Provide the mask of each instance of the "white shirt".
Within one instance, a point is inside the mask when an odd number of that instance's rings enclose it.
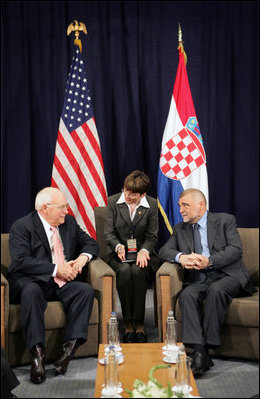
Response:
[[[126,203],[126,204],[128,206],[130,218],[132,222],[134,218],[136,213],[137,209],[141,206],[148,208],[150,208],[150,206],[146,198],[146,196],[142,197],[139,203],[134,210],[132,214],[131,213],[130,205],[125,202],[125,197],[124,193],[122,193],[118,201],[117,200],[117,204]]]
[[[146,196],[142,197],[139,203],[134,210],[132,214],[131,215],[131,210],[130,205],[126,203],[125,198],[124,192],[123,191],[118,201],[117,200],[117,204],[120,204],[125,203],[128,207],[129,211],[129,215],[132,222],[134,218],[136,213],[137,209],[141,206],[148,208],[150,208],[150,206],[146,198]],[[116,249],[115,247],[115,252],[117,252],[119,246],[121,246],[121,244],[117,244]],[[149,252],[149,251],[144,248],[142,250]]]

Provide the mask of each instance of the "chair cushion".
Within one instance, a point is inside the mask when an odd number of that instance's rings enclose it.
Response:
[[[236,326],[251,327],[259,327],[259,291],[253,294],[254,295],[248,297],[234,298],[232,301],[225,318],[224,324]]]
[[[251,277],[254,286],[259,286],[259,228],[237,228],[241,239],[243,252],[243,261]]]
[[[61,301],[53,301],[48,303],[48,305],[44,315],[45,323],[45,330],[51,330],[60,328],[64,328],[66,325],[66,320],[65,315]],[[20,304],[11,304],[9,308],[10,313],[9,314],[9,332],[13,333],[15,332],[22,331],[21,319],[20,314]],[[98,300],[94,297],[93,309],[90,318],[89,325],[95,324],[99,324],[98,304]]]
[[[260,288],[256,287],[258,291],[251,296],[247,297],[234,298],[231,303],[224,321],[224,325],[250,327],[259,327],[259,289]],[[182,320],[180,307],[179,306],[179,301],[177,301],[176,312],[176,318],[178,322]]]

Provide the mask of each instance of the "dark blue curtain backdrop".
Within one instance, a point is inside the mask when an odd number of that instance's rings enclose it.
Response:
[[[87,36],[81,34],[83,52],[101,146],[109,195],[119,191],[126,175],[136,168],[143,170],[150,176],[152,183],[151,195],[157,197],[157,173],[162,137],[167,117],[178,64],[178,22],[182,26],[184,45],[188,58],[187,69],[194,103],[206,151],[209,182],[209,198],[210,210],[216,212],[228,212],[236,215],[239,227],[258,227],[258,91],[259,49],[258,1],[242,1],[101,1],[10,1],[1,3],[1,83],[2,131],[1,135],[2,207],[2,232],[8,232],[11,224],[34,208],[34,197],[41,188],[50,185],[53,160],[60,116],[62,110],[65,86],[73,53],[73,37],[66,35],[68,25],[74,20],[85,22],[88,32]]]

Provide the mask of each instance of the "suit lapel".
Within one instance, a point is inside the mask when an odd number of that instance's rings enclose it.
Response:
[[[217,223],[216,225],[217,220],[212,213],[209,212],[208,214],[207,225],[207,232],[208,244],[209,250],[211,250],[213,246],[215,239],[217,231]]]
[[[66,228],[65,223],[62,224],[58,226],[59,228],[59,233],[62,241],[65,257],[68,261],[71,257],[69,249],[70,247],[69,242],[69,238],[68,231]]]
[[[183,230],[184,236],[191,252],[194,252],[194,245],[193,232],[192,228],[193,229],[192,225],[189,223],[183,223]]]
[[[141,206],[136,210],[136,212],[135,216],[133,220],[133,225],[136,226],[140,221],[147,213],[148,212],[148,208]]]
[[[117,204],[118,208],[119,211],[122,217],[129,226],[132,227],[132,223],[130,218],[128,206],[127,207],[126,203],[120,203],[122,204]]]
[[[35,231],[39,238],[42,242],[49,255],[51,256],[51,252],[49,242],[45,231],[42,223],[39,217],[37,211],[34,215],[34,217]]]

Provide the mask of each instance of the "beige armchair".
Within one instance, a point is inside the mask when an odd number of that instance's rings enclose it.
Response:
[[[221,346],[210,354],[231,357],[254,359],[259,359],[259,228],[240,228],[238,229],[242,243],[243,253],[243,261],[248,270],[252,280],[257,290],[252,296],[233,299],[226,316],[221,333]],[[182,287],[182,282],[183,272],[176,263],[172,263],[164,262],[156,274],[158,317],[159,340],[163,341],[165,337],[165,329],[167,314],[169,309],[173,309],[177,322],[177,339],[181,342],[181,314],[178,302],[178,297]]]
[[[98,258],[90,262],[87,267],[87,275],[86,280],[94,289],[95,295],[93,308],[89,324],[87,342],[77,350],[75,357],[81,357],[91,355],[96,355],[98,352],[98,344],[102,342],[106,342],[107,334],[107,322],[110,316],[111,311],[115,308],[116,298],[116,283],[114,271],[102,260]],[[9,250],[9,234],[1,234],[1,343],[7,353],[9,361],[12,366],[29,363],[30,361],[29,353],[25,345],[23,338],[20,317],[20,304],[9,304],[9,286],[6,277],[7,273],[7,269],[11,261]],[[62,303],[58,301],[49,302],[45,312],[46,344],[46,357],[47,361],[52,361],[59,355],[63,336],[63,330],[66,323],[65,315],[63,310]]]

